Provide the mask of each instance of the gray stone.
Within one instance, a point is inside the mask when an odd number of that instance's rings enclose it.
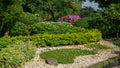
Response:
[[[48,64],[57,66],[58,64],[57,60],[53,58],[49,58],[44,61]]]

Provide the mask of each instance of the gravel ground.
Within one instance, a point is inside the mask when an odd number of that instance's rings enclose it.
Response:
[[[88,55],[76,57],[76,59],[74,59],[74,63],[72,64],[58,64],[58,66],[57,66],[46,64],[44,60],[39,58],[41,57],[39,55],[43,52],[50,50],[52,50],[64,48],[77,48],[90,50],[92,50],[83,46],[85,45],[72,45],[57,47],[52,47],[38,48],[37,52],[36,50],[36,55],[34,59],[29,62],[27,62],[21,67],[24,68],[88,68],[89,66],[99,62],[104,61],[108,59],[119,55],[114,52],[120,51],[120,48],[114,45],[110,42],[108,41],[103,40],[98,43],[106,45],[113,48],[105,50],[101,50],[97,53],[99,54],[93,55]],[[117,68],[119,67],[114,67]]]

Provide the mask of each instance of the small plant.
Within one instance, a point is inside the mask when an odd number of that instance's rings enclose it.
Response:
[[[83,50],[79,49],[57,49],[59,50],[55,50],[44,52],[40,55],[42,59],[43,58],[44,59],[53,58],[57,59],[58,63],[67,64],[73,63],[74,62],[73,59],[74,59],[78,56],[87,55],[91,55],[92,54],[93,55],[97,53],[96,51]]]
[[[113,42],[113,43],[118,46],[120,46],[120,38],[116,40]]]
[[[88,44],[85,46],[89,48],[100,49],[108,49],[111,48],[105,45],[103,45],[96,43],[94,44]]]

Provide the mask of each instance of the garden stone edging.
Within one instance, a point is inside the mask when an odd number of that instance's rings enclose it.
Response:
[[[48,47],[42,48],[44,47],[38,48],[37,52],[36,50],[36,55],[34,59],[30,62],[26,62],[23,66],[23,68],[87,68],[92,65],[106,60],[113,57],[118,56],[118,54],[115,54],[114,51],[120,51],[120,47],[119,49],[118,47],[114,45],[110,42],[103,40],[98,43],[109,46],[113,48],[113,49],[102,50],[98,52],[99,53],[95,55],[91,55],[79,56],[74,59],[74,63],[72,64],[58,64],[57,66],[46,64],[44,59],[40,59],[40,56],[39,55],[44,52],[46,51],[58,49],[65,48],[75,48],[86,49],[90,50],[91,49],[87,48],[83,45],[70,45],[66,46],[52,47]]]

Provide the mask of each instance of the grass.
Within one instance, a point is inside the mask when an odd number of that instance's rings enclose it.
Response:
[[[70,48],[72,49],[62,49],[49,51],[45,52],[40,55],[41,58],[46,59],[50,58],[54,58],[59,62],[57,63],[66,64],[70,64],[74,62],[73,58],[74,60],[77,56],[88,55],[92,54],[93,55],[98,53],[95,51],[84,50],[78,49],[72,48],[74,49]]]
[[[108,49],[111,48],[105,45],[103,45],[96,43],[94,44],[88,44],[85,46],[89,48],[100,49]]]

